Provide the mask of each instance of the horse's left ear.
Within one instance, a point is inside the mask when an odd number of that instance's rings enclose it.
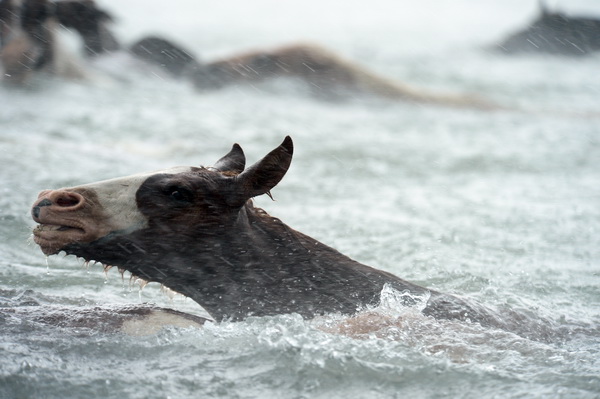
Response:
[[[228,196],[227,201],[230,206],[242,206],[250,198],[267,193],[280,182],[286,173],[290,166],[293,154],[293,143],[291,138],[287,135],[282,144],[268,154],[262,159],[248,168],[239,175],[234,177],[233,189]]]
[[[228,154],[218,160],[213,167],[221,172],[225,172],[229,173],[238,174],[242,173],[245,167],[245,156],[243,150],[236,142]]]

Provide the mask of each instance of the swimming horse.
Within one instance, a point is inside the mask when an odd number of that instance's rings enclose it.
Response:
[[[510,323],[505,316],[470,301],[413,284],[390,273],[359,263],[334,249],[292,228],[253,204],[252,197],[269,194],[289,170],[293,154],[293,141],[287,136],[284,141],[260,160],[247,168],[243,149],[237,144],[211,167],[179,167],[60,189],[42,191],[32,207],[32,217],[38,225],[33,231],[35,241],[46,256],[61,252],[125,270],[146,281],[157,282],[196,301],[217,321],[240,321],[252,316],[267,316],[295,313],[308,319],[321,315],[335,314],[350,315],[379,306],[383,289],[396,291],[401,306],[421,306],[422,315],[508,330],[523,328],[523,334],[534,334],[525,323]]]

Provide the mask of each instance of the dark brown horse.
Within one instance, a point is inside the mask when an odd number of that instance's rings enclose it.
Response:
[[[32,209],[32,217],[39,225],[34,231],[35,241],[48,256],[62,251],[89,260],[120,267],[145,280],[157,282],[192,299],[205,308],[215,320],[242,320],[247,317],[297,313],[307,318],[333,313],[352,315],[362,310],[379,305],[383,288],[396,291],[401,306],[418,306],[424,315],[519,331],[525,335],[544,335],[524,323],[517,322],[474,303],[413,284],[387,272],[361,264],[316,240],[291,228],[280,220],[253,206],[252,197],[269,193],[281,180],[290,166],[293,150],[292,141],[288,136],[282,144],[246,170],[244,153],[237,144],[212,167],[180,167],[79,186],[41,192]]]

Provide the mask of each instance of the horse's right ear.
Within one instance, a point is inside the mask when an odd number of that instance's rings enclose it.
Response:
[[[239,175],[234,177],[233,187],[227,199],[229,206],[242,206],[248,200],[253,197],[267,193],[279,183],[288,170],[291,163],[293,152],[293,141],[288,135],[284,140],[281,145],[276,148],[259,161],[249,167]]]
[[[245,156],[243,150],[236,142],[233,146],[229,153],[217,161],[213,167],[219,171],[229,173],[238,174],[242,173],[245,167]]]

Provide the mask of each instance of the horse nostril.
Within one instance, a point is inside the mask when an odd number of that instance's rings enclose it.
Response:
[[[79,198],[71,196],[65,195],[67,196],[58,197],[60,198],[56,199],[56,204],[61,207],[69,207],[77,205],[79,202]]]
[[[53,205],[62,208],[72,208],[76,207],[84,203],[83,197],[80,194],[66,191],[55,191],[49,195],[49,199],[51,200]]]

